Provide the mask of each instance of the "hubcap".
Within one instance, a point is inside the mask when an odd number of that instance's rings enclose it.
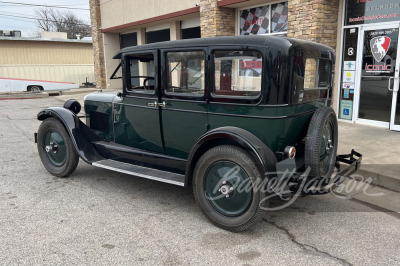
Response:
[[[215,163],[209,167],[204,180],[204,187],[205,195],[210,204],[220,213],[227,216],[239,216],[247,210],[251,203],[253,193],[251,181],[246,172],[238,164],[228,161],[221,161]]]
[[[66,154],[67,154],[65,141],[58,131],[54,129],[52,129],[47,132],[45,136],[44,147],[45,150],[48,158],[51,163],[55,166],[59,167],[63,165],[65,165],[64,164],[66,160]]]

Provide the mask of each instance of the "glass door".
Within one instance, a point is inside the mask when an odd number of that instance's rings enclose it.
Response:
[[[361,69],[361,76],[359,96],[358,120],[365,120],[369,124],[384,126],[389,127],[393,130],[400,130],[400,98],[398,97],[399,85],[399,66],[400,60],[396,60],[399,56],[399,24],[390,24],[387,26],[362,26],[360,51],[362,60],[360,60],[361,66],[357,69]]]

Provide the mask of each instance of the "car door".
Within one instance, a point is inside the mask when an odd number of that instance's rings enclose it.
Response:
[[[119,144],[151,152],[162,153],[164,152],[160,127],[160,116],[158,104],[158,91],[159,87],[158,76],[157,50],[124,55],[123,65],[124,79],[124,96],[117,99],[113,102],[114,124],[114,141]]]
[[[174,49],[162,50],[160,54],[162,58],[162,92],[160,100],[164,146],[166,155],[186,159],[190,151],[196,142],[208,129],[208,124],[207,117],[208,107],[206,94],[207,78],[207,70],[206,50],[202,48],[191,48],[189,49]]]

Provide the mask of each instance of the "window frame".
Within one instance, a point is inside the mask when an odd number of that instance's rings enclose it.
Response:
[[[154,98],[154,97],[159,95],[158,91],[159,89],[159,84],[158,57],[157,53],[158,54],[156,49],[152,49],[154,50],[146,50],[129,53],[124,54],[123,57],[123,63],[121,64],[123,68],[122,70],[124,74],[123,75],[124,78],[123,83],[123,88],[124,94],[137,96],[148,97]],[[153,93],[148,93],[130,90],[131,83],[130,62],[129,58],[134,57],[139,55],[143,55],[144,54],[153,54],[154,60],[154,84],[155,88]]]
[[[265,90],[267,86],[266,69],[266,56],[265,48],[252,46],[219,46],[217,47],[211,47],[209,52],[210,64],[210,78],[209,80],[210,84],[209,89],[210,99],[215,102],[233,103],[246,104],[258,104],[262,102],[265,97]],[[223,95],[219,95],[215,94],[215,68],[214,53],[217,51],[241,51],[239,50],[254,51],[259,52],[262,57],[262,69],[261,76],[260,93],[256,96],[241,96]]]
[[[161,61],[161,67],[162,65],[161,74],[161,82],[162,80],[161,89],[161,97],[171,99],[192,100],[199,101],[207,99],[207,88],[209,88],[209,64],[208,55],[209,55],[207,47],[198,47],[194,47],[184,48],[178,48],[160,49]],[[204,93],[199,95],[179,93],[167,93],[168,83],[168,67],[167,54],[175,52],[204,52],[204,62],[205,66],[204,67]]]

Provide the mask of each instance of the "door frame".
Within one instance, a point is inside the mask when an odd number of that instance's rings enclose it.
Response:
[[[359,27],[359,33],[357,55],[356,75],[357,79],[355,82],[355,89],[353,115],[353,121],[356,123],[375,126],[383,127],[388,128],[391,130],[396,130],[400,131],[400,125],[394,125],[394,121],[396,105],[394,107],[393,105],[396,101],[399,88],[399,80],[400,58],[400,22],[391,22],[393,23],[388,23],[376,25],[363,25]],[[384,122],[378,121],[359,118],[359,110],[362,72],[363,54],[364,49],[363,48],[365,35],[365,31],[384,29],[389,29],[392,28],[399,28],[398,40],[398,44],[396,62],[396,69],[393,82],[394,82],[394,89],[392,97],[392,101],[390,122]]]

